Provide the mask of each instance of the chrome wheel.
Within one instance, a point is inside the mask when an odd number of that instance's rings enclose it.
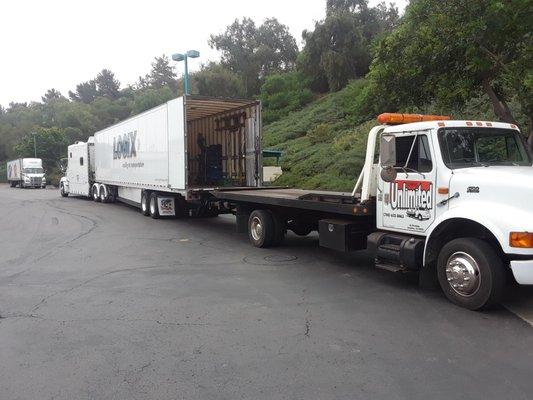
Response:
[[[468,254],[463,252],[454,252],[448,259],[446,266],[446,277],[449,285],[459,295],[467,297],[474,295],[479,289],[481,281],[480,270],[478,264],[474,258]]]
[[[145,196],[143,196],[141,203],[141,208],[144,214],[147,210],[147,206],[146,201],[147,200]]]
[[[260,218],[256,216],[257,217],[253,217],[251,224],[250,229],[251,234],[254,240],[257,241],[261,240],[261,239],[263,235],[263,226],[262,226]]]

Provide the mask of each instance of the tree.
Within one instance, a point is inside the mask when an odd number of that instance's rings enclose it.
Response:
[[[98,95],[98,91],[95,80],[85,82],[81,83],[76,86],[76,92],[69,91],[69,98],[73,101],[80,101],[87,104],[91,103]]]
[[[280,24],[275,18],[267,19],[258,29],[253,20],[244,17],[242,22],[237,19],[229,26],[223,34],[211,36],[209,42],[210,46],[222,52],[221,63],[226,68],[240,76],[243,80],[247,96],[258,94],[260,86],[266,75],[273,73],[287,71],[294,66],[298,51],[295,39],[290,35],[287,26]]]
[[[326,19],[316,23],[314,31],[304,31],[302,35],[305,42],[305,46],[298,60],[298,69],[310,79],[312,88],[317,91],[322,92],[341,89],[352,79],[365,76],[368,71],[371,60],[371,43],[384,32],[392,30],[398,21],[398,10],[393,6],[387,7],[384,3],[372,8],[367,7],[367,0],[327,0]]]
[[[43,103],[48,103],[59,100],[66,100],[66,98],[57,90],[52,88],[52,89],[47,90],[47,91],[44,96],[41,97]]]
[[[37,157],[42,159],[45,168],[52,168],[56,166],[57,161],[66,154],[68,144],[63,129],[57,128],[37,128],[35,140],[37,144]],[[34,135],[27,133],[14,148],[19,157],[33,157],[34,153]]]
[[[106,97],[112,100],[117,99],[119,96],[120,83],[115,77],[113,72],[107,69],[103,69],[97,76],[95,80],[98,96]]]
[[[170,87],[175,92],[177,88],[177,76],[173,66],[170,65],[170,61],[168,57],[163,55],[155,58],[154,62],[151,63],[152,68],[150,73],[146,76],[146,81],[150,87],[158,89],[166,86]]]
[[[216,63],[210,63],[207,65],[202,66],[201,70],[192,75],[192,81],[195,85],[199,95],[221,97],[243,97],[246,95],[244,86],[239,76],[221,65]]]
[[[533,48],[530,24],[532,13],[529,0],[451,0],[444,2],[437,0],[419,0],[409,5],[400,27],[379,43],[369,76],[372,81],[372,96],[379,99],[386,95],[389,110],[435,102],[445,107],[459,107],[469,99],[482,92],[490,99],[495,114],[501,121],[516,122],[507,102],[515,95],[521,103],[523,113],[531,117],[533,113],[533,73],[531,69]]]

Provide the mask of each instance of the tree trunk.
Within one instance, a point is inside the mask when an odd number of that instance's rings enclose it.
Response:
[[[494,112],[500,121],[509,123],[516,124],[516,121],[513,116],[511,111],[503,98],[500,98],[492,86],[489,78],[484,78],[482,82],[482,86],[485,92],[489,97],[492,103],[493,108]]]

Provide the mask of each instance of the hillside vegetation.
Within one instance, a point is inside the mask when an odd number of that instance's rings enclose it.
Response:
[[[284,151],[280,162],[283,170],[283,175],[276,180],[275,184],[311,189],[322,189],[344,191],[351,191],[362,168],[364,161],[368,133],[377,123],[376,118],[361,117],[364,108],[365,88],[369,85],[364,80],[357,80],[350,83],[342,90],[322,96],[298,111],[293,112],[275,122],[265,125],[263,129],[263,148]],[[469,101],[465,105],[454,110],[444,110],[432,104],[422,107],[405,108],[399,111],[408,112],[451,115],[454,119],[497,120],[488,97],[482,95]],[[518,111],[521,105],[516,101],[510,101],[510,109],[521,117],[520,121],[524,127],[528,121]],[[384,108],[383,112],[391,111]]]

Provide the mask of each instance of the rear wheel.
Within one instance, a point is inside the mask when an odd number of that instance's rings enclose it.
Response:
[[[109,191],[107,187],[107,186],[102,184],[101,186],[100,184],[99,193],[100,201],[103,203],[107,203],[109,200]]]
[[[266,210],[255,210],[250,215],[248,222],[248,230],[250,242],[256,247],[263,248],[271,246],[274,238],[274,221],[270,212]]]
[[[10,187],[14,188],[16,186],[16,182],[14,181],[10,181]]]
[[[91,189],[91,196],[94,202],[100,202],[99,189],[98,185],[94,183]]]
[[[286,221],[281,218],[277,213],[271,211],[270,214],[271,213],[274,225],[274,232],[272,242],[272,246],[276,246],[280,245],[283,241],[285,237],[286,233]]]
[[[447,298],[456,304],[472,310],[478,310],[490,306],[499,302],[504,292],[506,277],[503,263],[496,251],[487,242],[477,238],[459,238],[451,241],[444,246],[439,254],[437,271],[439,283]]]
[[[150,197],[148,192],[143,191],[141,198],[141,210],[142,214],[146,216],[150,215]]]
[[[152,218],[157,219],[161,216],[159,215],[158,202],[158,198],[156,193],[152,193],[150,196],[149,207],[149,213]]]

